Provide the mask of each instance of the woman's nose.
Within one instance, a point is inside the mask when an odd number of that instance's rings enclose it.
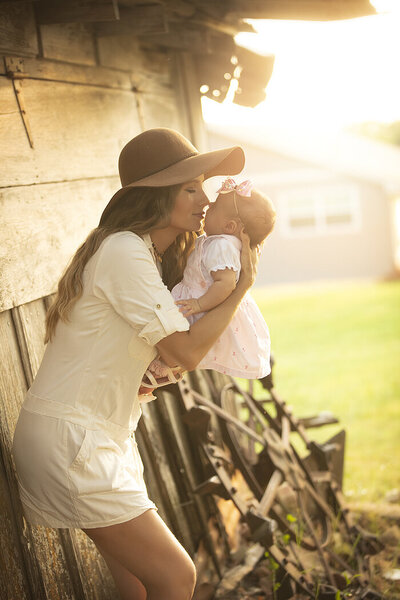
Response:
[[[209,205],[210,202],[207,196],[203,190],[202,189],[201,195],[199,199],[199,203],[202,208],[204,208]]]

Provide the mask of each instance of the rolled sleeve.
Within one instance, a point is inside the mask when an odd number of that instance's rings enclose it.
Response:
[[[145,340],[150,345],[156,345],[160,340],[169,335],[178,331],[185,331],[189,329],[189,323],[178,310],[178,315],[175,309],[163,309],[161,305],[158,303],[154,309],[156,317],[143,328],[139,333],[139,337]]]
[[[152,346],[156,345],[160,340],[178,331],[186,331],[190,326],[177,307],[171,294],[162,281],[152,257],[144,241],[134,233],[128,232],[120,232],[109,236],[99,251],[99,255],[94,276],[93,288],[95,295],[108,302],[117,313],[135,329],[139,337]]]

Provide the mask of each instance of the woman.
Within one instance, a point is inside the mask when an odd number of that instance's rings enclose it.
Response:
[[[250,250],[248,239],[243,233],[242,270],[237,287],[227,299],[191,327],[175,305],[169,290],[179,280],[208,204],[201,185],[206,177],[239,173],[244,165],[243,150],[237,147],[201,154],[177,131],[161,128],[143,132],[128,143],[121,152],[119,166],[122,187],[113,197],[103,212],[99,225],[78,250],[60,281],[56,298],[47,315],[46,324],[47,347],[37,376],[24,401],[14,436],[13,450],[21,498],[27,520],[44,526],[80,528],[92,539],[107,562],[123,600],[186,600],[192,597],[196,572],[191,559],[158,515],[156,507],[148,497],[143,477],[143,467],[133,434],[141,414],[138,396],[143,373],[158,353],[167,365],[192,370],[215,342],[232,318],[242,298],[253,282],[256,258]]]

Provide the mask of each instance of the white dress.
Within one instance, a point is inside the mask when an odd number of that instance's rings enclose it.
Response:
[[[199,369],[213,369],[229,375],[251,379],[262,378],[270,373],[270,338],[268,328],[254,299],[247,293],[240,304],[236,313],[218,340],[198,365]],[[173,288],[172,293],[175,300],[191,298],[200,298],[214,282],[211,273],[228,267],[236,272],[236,281],[239,276],[241,267],[240,258],[241,241],[233,235],[219,235],[207,236],[203,235],[197,238],[194,251],[189,256],[182,281]],[[187,318],[191,324],[205,314],[200,313]]]
[[[141,413],[138,392],[145,370],[157,353],[155,347],[159,340],[177,331],[186,331],[190,326],[176,306],[170,293],[162,281],[156,266],[149,234],[142,238],[131,232],[118,232],[107,237],[85,266],[83,294],[74,306],[67,323],[59,322],[53,339],[47,346],[40,368],[23,404],[15,431],[12,450],[25,517],[33,524],[64,528],[92,528],[124,522],[155,506],[148,496],[143,476],[143,467],[134,434]]]

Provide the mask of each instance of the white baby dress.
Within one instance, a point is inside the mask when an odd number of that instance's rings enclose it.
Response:
[[[264,377],[270,373],[270,338],[268,328],[254,299],[247,293],[240,304],[236,313],[228,326],[218,340],[198,365],[199,369],[213,369],[225,374],[252,379]],[[194,251],[189,256],[182,281],[173,288],[172,293],[175,300],[191,298],[198,298],[204,294],[214,281],[210,273],[227,268],[233,269],[236,273],[236,281],[239,277],[241,265],[240,260],[241,241],[233,235],[216,235],[208,236],[202,235],[197,238]],[[191,324],[205,314],[200,313],[187,318]]]

